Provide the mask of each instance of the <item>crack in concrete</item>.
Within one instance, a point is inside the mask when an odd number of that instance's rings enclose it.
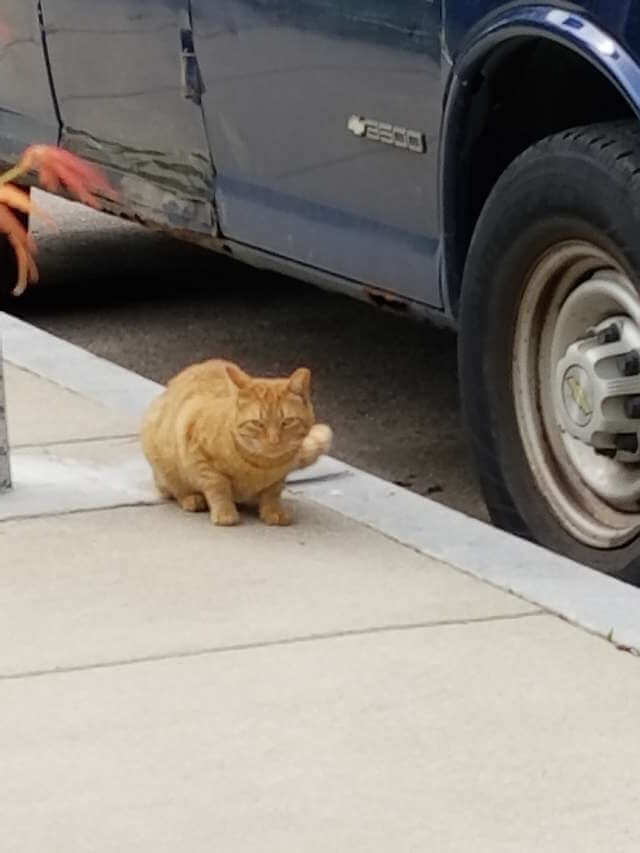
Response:
[[[47,669],[0,674],[0,682],[20,680],[139,665],[231,653],[290,646],[324,641],[389,633],[455,626],[463,626],[523,619],[543,615],[549,615],[547,611],[538,608],[519,613],[440,620],[422,622],[373,626],[275,639],[225,645],[201,649],[186,650],[78,665],[64,666]]]

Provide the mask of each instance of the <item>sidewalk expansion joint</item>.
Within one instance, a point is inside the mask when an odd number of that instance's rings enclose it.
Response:
[[[231,653],[257,650],[374,635],[445,627],[466,626],[496,622],[514,621],[549,614],[543,609],[536,608],[525,612],[454,619],[437,620],[422,622],[374,626],[267,640],[219,646],[208,648],[178,651],[142,656],[133,658],[58,667],[47,669],[0,674],[0,682],[21,680],[105,669],[172,661]]]
[[[148,500],[140,500],[126,501],[98,506],[92,507],[84,507],[60,511],[45,512],[29,514],[18,514],[14,515],[0,516],[0,525],[10,522],[15,522],[30,521],[51,518],[60,518],[83,514],[109,512],[115,510],[140,507],[158,507],[165,506],[169,501],[158,496],[158,499]]]
[[[120,433],[122,434],[109,435],[84,438],[72,438],[50,441],[44,441],[24,443],[11,442],[11,450],[36,449],[54,447],[63,447],[69,445],[76,445],[91,444],[123,440],[133,440],[139,438],[138,434],[134,433]]]

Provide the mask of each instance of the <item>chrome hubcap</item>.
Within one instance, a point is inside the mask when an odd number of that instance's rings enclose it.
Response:
[[[608,255],[590,244],[574,242],[563,244],[546,254],[534,269],[525,288],[516,325],[513,382],[518,423],[528,461],[540,489],[563,527],[579,541],[596,548],[618,547],[640,533],[640,298],[629,280]]]

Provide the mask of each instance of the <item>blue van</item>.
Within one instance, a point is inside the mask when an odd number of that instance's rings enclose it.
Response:
[[[0,0],[0,162],[8,164],[31,142],[54,142],[101,165],[121,193],[110,211],[263,266],[415,316],[453,325],[459,330],[461,396],[486,502],[496,524],[607,572],[632,579],[640,562],[640,0],[592,0],[546,3],[485,0],[170,0]]]

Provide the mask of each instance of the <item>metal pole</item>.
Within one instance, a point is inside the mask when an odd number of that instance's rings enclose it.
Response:
[[[0,492],[11,488],[11,481],[10,458],[8,435],[7,427],[5,394],[2,349],[2,341],[0,336]]]

